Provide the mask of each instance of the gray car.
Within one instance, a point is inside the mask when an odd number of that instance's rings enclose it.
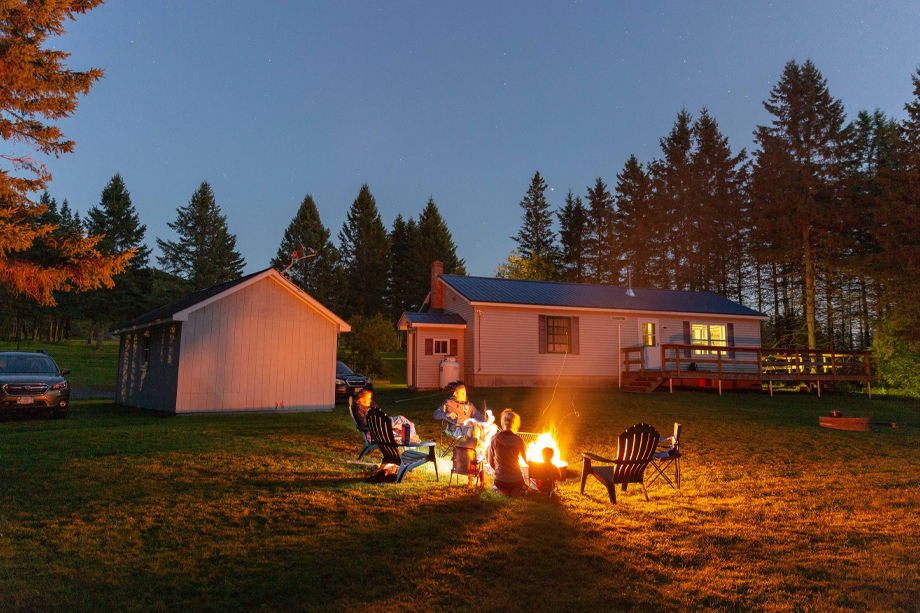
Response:
[[[43,352],[0,352],[0,412],[5,415],[24,410],[50,409],[56,418],[66,418],[70,397],[70,387],[64,376],[70,373],[69,369],[60,369],[53,359]]]

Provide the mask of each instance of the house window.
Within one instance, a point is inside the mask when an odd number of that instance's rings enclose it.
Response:
[[[556,317],[546,316],[546,340],[547,344],[546,349],[547,353],[571,353],[571,317]]]
[[[447,355],[449,352],[449,340],[434,340],[434,355]]]
[[[692,340],[693,345],[727,346],[726,325],[692,324],[691,328]],[[718,353],[704,350],[694,350],[693,355],[705,355]]]
[[[653,347],[657,345],[656,340],[656,324],[653,322],[644,322],[642,325],[642,340],[643,346],[649,347]]]

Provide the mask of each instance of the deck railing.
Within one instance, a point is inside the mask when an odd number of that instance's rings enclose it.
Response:
[[[644,373],[650,370],[663,377],[688,378],[699,376],[724,378],[729,379],[738,378],[768,380],[820,379],[827,380],[871,380],[871,361],[869,351],[817,350],[786,348],[731,347],[712,345],[675,344],[662,344],[660,348],[660,368],[646,369],[645,347],[640,346],[623,348],[623,373]]]

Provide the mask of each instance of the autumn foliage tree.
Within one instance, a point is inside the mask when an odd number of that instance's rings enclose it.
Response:
[[[102,237],[87,238],[81,233],[55,233],[55,225],[42,221],[46,206],[31,200],[34,193],[45,190],[52,177],[43,164],[30,155],[29,151],[57,157],[73,151],[74,142],[66,139],[55,122],[70,116],[76,111],[79,95],[85,95],[103,75],[102,70],[72,71],[64,65],[69,53],[44,47],[49,37],[63,35],[65,22],[98,6],[102,0],[49,0],[28,2],[0,0],[0,136],[17,152],[0,154],[0,256],[0,282],[11,295],[28,297],[44,305],[54,304],[53,291],[84,290],[113,286],[112,276],[123,270],[134,251],[106,255],[96,248]]]

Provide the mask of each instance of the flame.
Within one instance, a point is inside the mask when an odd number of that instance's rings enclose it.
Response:
[[[533,442],[528,445],[525,450],[527,461],[538,462],[543,462],[542,450],[548,447],[554,450],[552,462],[555,466],[560,468],[568,465],[567,463],[561,460],[561,452],[553,436],[552,432],[545,431]],[[522,467],[527,466],[525,462],[519,458],[519,463]]]

